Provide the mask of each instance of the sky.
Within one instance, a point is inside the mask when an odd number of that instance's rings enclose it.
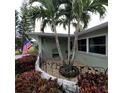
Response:
[[[108,15],[107,17],[108,13],[106,13],[106,15],[104,19],[100,19],[99,16],[100,15],[92,15],[91,20],[89,23],[88,28],[90,28],[103,23],[108,21]],[[35,32],[40,32],[40,23],[42,23],[38,20],[36,20],[36,21],[35,25],[36,23],[35,28]],[[20,11],[20,8],[22,4],[23,0],[18,0],[18,2],[16,2],[16,4],[15,9],[19,11]],[[68,29],[65,30],[65,28],[64,30],[62,26],[58,26],[57,28],[57,32],[60,33],[65,33],[66,34]],[[52,32],[49,26],[48,25],[45,29],[45,32],[48,33],[52,33]],[[71,27],[71,34],[73,34],[75,30],[75,29],[72,25]]]

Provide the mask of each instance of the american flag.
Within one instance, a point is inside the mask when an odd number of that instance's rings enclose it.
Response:
[[[31,42],[26,40],[24,43],[23,50],[23,54],[22,52],[23,55],[28,54],[28,50],[31,46],[32,48],[32,46]]]

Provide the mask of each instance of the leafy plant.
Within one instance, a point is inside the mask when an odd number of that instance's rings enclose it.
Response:
[[[15,86],[16,84],[16,92],[21,93],[64,93],[64,91],[61,86],[58,85],[57,80],[58,79],[51,80],[51,77],[49,80],[41,78],[42,75],[43,74],[38,71],[33,70],[31,71],[25,72],[17,76],[19,77],[16,77]]]
[[[18,74],[25,72],[25,71],[29,71],[35,69],[35,65],[36,57],[35,55],[28,55],[30,56],[25,56],[16,60],[15,61],[15,68],[16,74],[20,73]]]
[[[81,74],[78,76],[78,84],[80,88],[80,93],[86,93],[84,92],[89,93],[108,93],[108,87],[106,86],[108,86],[106,82],[107,82],[108,78],[108,76],[102,73],[102,72],[98,74],[96,74],[85,72],[87,73]]]

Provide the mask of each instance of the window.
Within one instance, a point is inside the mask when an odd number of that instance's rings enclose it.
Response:
[[[89,52],[101,54],[106,54],[106,37],[104,36],[98,36],[100,37],[89,38]]]
[[[82,40],[78,40],[78,50],[81,51],[86,51],[86,39],[80,39]]]
[[[52,57],[54,58],[59,57],[58,49],[57,48],[53,48],[55,49],[52,49]]]
[[[73,48],[73,42],[71,40],[70,45],[70,50],[74,49]]]

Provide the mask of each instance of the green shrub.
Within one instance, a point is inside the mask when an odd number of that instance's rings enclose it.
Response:
[[[34,54],[34,55],[38,53],[38,51],[35,47],[31,47],[28,51],[29,54]]]
[[[16,50],[15,53],[15,55],[20,55],[22,53],[18,50]]]

